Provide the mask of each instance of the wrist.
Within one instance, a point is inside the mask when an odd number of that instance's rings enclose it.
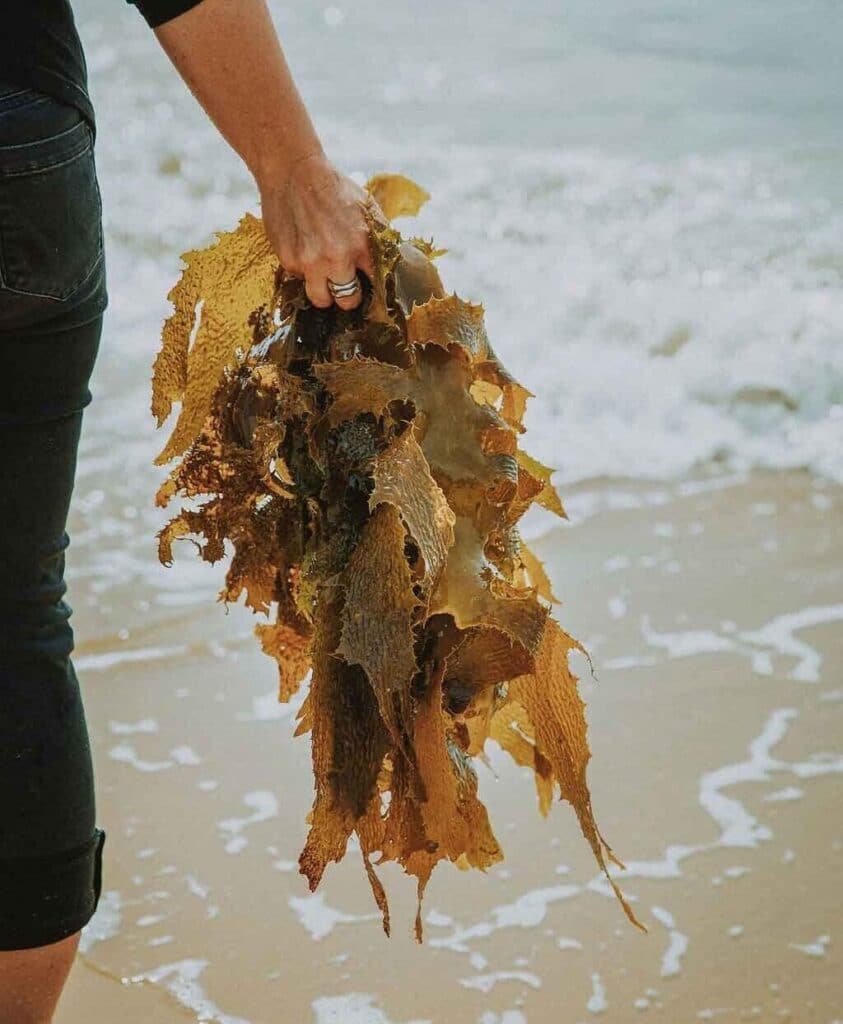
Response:
[[[310,147],[292,155],[282,146],[276,146],[272,152],[263,154],[250,164],[250,168],[261,193],[282,191],[297,183],[304,184],[321,179],[331,166],[318,140],[314,140]]]

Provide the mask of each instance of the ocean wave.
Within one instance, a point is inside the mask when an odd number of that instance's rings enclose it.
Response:
[[[728,151],[658,157],[652,145],[629,155],[595,147],[562,149],[508,145],[505,125],[485,132],[485,141],[443,142],[441,119],[392,130],[402,99],[352,124],[323,108],[316,110],[327,147],[339,164],[361,178],[377,170],[399,170],[418,179],[434,196],[415,225],[406,220],[398,226],[436,239],[450,250],[441,263],[444,279],[463,296],[485,304],[490,335],[505,363],[537,394],[528,413],[528,448],[557,468],[562,483],[603,476],[672,479],[713,463],[725,471],[800,467],[843,481],[843,255],[843,209],[828,197],[829,168],[843,169],[842,151]],[[213,230],[229,228],[257,200],[249,177],[157,57],[131,78],[103,40],[91,48],[95,85],[100,82],[100,163],[105,201],[112,301],[100,390],[118,394],[138,378],[138,362],[152,360],[181,250],[207,243]],[[134,67],[143,44],[137,39],[124,57]]]

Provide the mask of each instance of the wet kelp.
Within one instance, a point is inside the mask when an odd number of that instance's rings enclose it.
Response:
[[[329,862],[341,860],[354,833],[387,933],[389,904],[373,865],[394,859],[417,879],[419,901],[438,861],[485,869],[503,857],[478,792],[474,764],[490,738],[535,774],[540,812],[547,814],[555,795],[571,804],[600,867],[615,859],[595,824],[585,773],[589,755],[584,707],[567,661],[570,650],[583,648],[548,615],[553,596],[543,566],[519,537],[518,522],[533,503],[565,516],[547,469],[519,448],[528,391],[507,373],[487,339],[482,307],[446,292],[433,262],[439,253],[428,240],[404,238],[386,222],[370,221],[376,276],[359,311],[319,310],[308,303],[301,282],[280,270],[258,219],[248,216],[208,249],[187,253],[154,369],[152,410],[160,425],[181,404],[175,427],[157,462],[178,460],[156,498],[164,506],[177,494],[191,500],[159,534],[159,558],[170,565],[174,540],[189,536],[209,563],[233,555],[220,598],[244,603],[270,620],[256,627],[264,651],[279,664],[279,700],[289,701],[309,677],[295,735],[311,732],[315,797],[299,868],[315,890]],[[405,177],[380,175],[367,185],[388,218],[415,213],[428,195]],[[635,917],[612,882],[629,918]]]

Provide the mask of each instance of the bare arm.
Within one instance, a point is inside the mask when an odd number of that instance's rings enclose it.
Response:
[[[154,29],[160,43],[217,128],[248,166],[259,188],[266,231],[285,269],[305,279],[308,296],[316,306],[330,306],[333,300],[327,285],[328,278],[341,284],[353,278],[357,268],[372,276],[366,222],[360,205],[366,198],[364,191],[329,163],[289,70],[264,0],[203,0],[198,5]],[[360,293],[336,302],[344,308],[356,308],[362,297]]]

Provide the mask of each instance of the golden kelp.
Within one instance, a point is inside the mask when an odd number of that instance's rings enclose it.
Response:
[[[211,247],[185,255],[186,269],[169,295],[174,306],[154,368],[152,408],[160,424],[180,401],[178,422],[158,461],[180,458],[156,497],[163,506],[176,494],[195,500],[160,531],[159,558],[169,565],[175,539],[191,536],[208,562],[233,554],[220,599],[245,602],[272,620],[256,628],[264,650],[279,663],[279,699],[288,702],[311,672],[296,734],[311,731],[316,795],[300,867],[313,890],[356,833],[369,881],[389,932],[388,900],[372,864],[395,860],[417,879],[419,904],[431,872],[440,859],[484,869],[503,858],[477,790],[473,761],[490,738],[535,774],[540,810],[546,815],[555,794],[571,803],[601,869],[613,856],[595,824],[585,775],[589,755],[584,709],[567,656],[581,646],[548,617],[553,595],[541,563],[521,541],[517,522],[533,503],[565,516],[548,469],[518,448],[528,391],[508,374],[491,348],[481,308],[443,290],[432,242],[404,238],[387,223],[370,222],[376,273],[359,311],[311,307],[301,282],[278,269],[259,221],[249,216]],[[428,195],[407,178],[379,174],[368,187],[389,217],[415,213]],[[639,923],[615,887],[630,920]]]

